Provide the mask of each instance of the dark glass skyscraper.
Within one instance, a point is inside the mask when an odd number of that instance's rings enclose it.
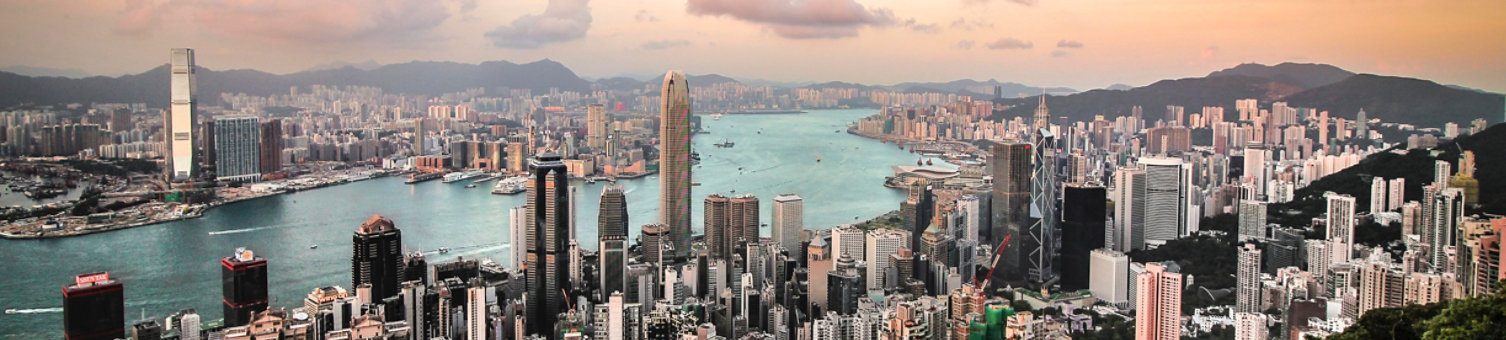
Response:
[[[614,292],[625,292],[626,288],[624,278],[626,274],[627,254],[626,250],[627,246],[628,216],[624,191],[620,186],[613,184],[605,186],[601,195],[598,222],[599,248],[599,275],[600,285],[598,292],[602,297],[603,301]]]
[[[1012,235],[1011,244],[996,255],[1000,258],[990,282],[994,287],[1001,287],[1007,282],[1023,283],[1026,266],[1027,247],[1022,247],[1019,242],[1028,237],[1025,234],[1032,223],[1029,213],[1031,182],[1031,145],[1023,143],[1000,143],[992,145],[988,164],[993,177],[991,205],[992,219],[988,249],[997,249],[1006,236]]]
[[[282,152],[284,148],[283,140],[282,123],[280,119],[272,119],[261,124],[259,155],[260,174],[271,174],[280,171],[282,166]]]
[[[567,302],[564,296],[568,283],[569,263],[568,242],[571,238],[568,187],[568,170],[557,153],[545,153],[530,161],[531,178],[527,185],[526,209],[527,241],[528,250],[525,271],[527,287],[526,323],[530,334],[549,335],[554,328],[555,321]]]
[[[1105,247],[1106,199],[1106,191],[1103,186],[1095,184],[1071,183],[1066,185],[1063,194],[1060,265],[1061,275],[1060,285],[1062,290],[1072,291],[1090,288],[1090,251]]]
[[[123,282],[111,279],[108,273],[102,272],[75,276],[74,284],[63,288],[63,314],[64,340],[90,340],[94,339],[107,340],[125,338]]]
[[[390,219],[377,215],[373,215],[359,227],[353,236],[352,273],[352,287],[358,287],[362,284],[371,284],[372,301],[378,301],[398,294],[403,274],[403,256],[401,242],[401,233]]]
[[[253,312],[258,312],[268,309],[268,274],[267,262],[264,258],[258,257],[251,251],[244,248],[238,248],[232,255],[221,259],[222,270],[224,323],[226,327],[233,327],[246,325]]]

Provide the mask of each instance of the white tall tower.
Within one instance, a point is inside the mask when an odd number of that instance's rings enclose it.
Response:
[[[184,48],[171,49],[171,76],[170,80],[171,106],[166,124],[168,133],[165,137],[169,153],[168,181],[187,181],[197,176],[197,159],[194,147],[196,120],[196,85],[194,67],[194,53],[192,49]]]
[[[788,251],[792,254],[797,254],[801,249],[800,235],[804,228],[803,211],[803,200],[800,196],[792,194],[785,194],[774,197],[773,216],[773,238]]]
[[[1327,225],[1328,231],[1327,240],[1332,244],[1330,248],[1331,256],[1331,263],[1341,263],[1348,262],[1352,255],[1354,239],[1355,213],[1355,200],[1352,196],[1329,193],[1327,197]]]

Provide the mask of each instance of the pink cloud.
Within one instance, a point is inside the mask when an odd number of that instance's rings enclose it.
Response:
[[[592,22],[592,18],[588,4],[590,0],[550,0],[543,14],[530,14],[519,17],[507,25],[500,26],[484,35],[497,47],[510,48],[536,48],[544,45],[578,39],[584,37]]]
[[[116,23],[115,32],[122,34],[141,34],[156,29],[161,23],[160,18],[165,10],[189,15],[198,26],[221,32],[235,39],[248,39],[290,44],[322,44],[352,42],[405,42],[423,35],[451,17],[448,5],[455,4],[463,13],[475,8],[475,0],[309,0],[287,1],[227,0],[180,0],[152,5],[150,0],[129,0],[126,9]]]
[[[767,30],[783,37],[797,39],[824,38],[840,38],[856,36],[859,29],[865,27],[886,27],[898,23],[891,10],[883,8],[869,8],[852,0],[807,0],[803,1],[781,0],[688,0],[687,5],[687,13],[699,16],[728,17],[751,23],[764,24]]]

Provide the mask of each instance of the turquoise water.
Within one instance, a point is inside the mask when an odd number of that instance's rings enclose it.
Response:
[[[124,282],[128,322],[143,314],[156,320],[182,308],[196,308],[206,321],[219,318],[221,289],[219,259],[228,255],[237,247],[248,247],[269,260],[272,306],[298,306],[305,295],[316,286],[350,285],[350,238],[356,227],[373,213],[391,218],[403,232],[403,242],[409,250],[431,251],[444,246],[453,250],[446,254],[428,254],[430,264],[461,256],[509,263],[507,208],[523,205],[523,195],[490,195],[488,182],[473,189],[464,188],[466,181],[447,184],[433,181],[407,186],[398,178],[385,178],[237,203],[209,210],[202,218],[71,238],[40,240],[0,240],[0,309],[13,309],[19,313],[0,314],[0,338],[61,338],[61,288],[79,274],[106,270]],[[917,157],[895,147],[845,133],[845,123],[875,113],[871,110],[832,110],[793,115],[729,115],[717,121],[705,116],[702,123],[711,134],[697,135],[693,142],[703,161],[693,169],[694,220],[693,227],[700,233],[702,204],[698,200],[711,193],[752,193],[761,198],[762,219],[767,223],[774,195],[793,192],[804,197],[807,229],[824,229],[896,210],[905,193],[882,186],[883,177],[892,173],[891,165],[913,164]],[[658,177],[619,181],[627,193],[632,238],[639,233],[638,227],[657,219]],[[596,213],[603,183],[577,183],[577,238],[585,248],[595,249]],[[737,143],[733,149],[712,147],[725,139]]]

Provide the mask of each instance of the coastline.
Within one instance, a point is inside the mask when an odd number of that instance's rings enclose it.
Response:
[[[297,186],[275,191],[220,200],[204,204],[186,206],[187,211],[182,213],[165,217],[156,217],[143,221],[130,222],[125,224],[113,223],[87,224],[60,231],[39,231],[20,233],[14,233],[9,230],[0,230],[0,239],[13,240],[32,240],[66,238],[127,229],[198,218],[210,209],[240,202],[286,194],[295,193],[390,176],[395,172],[387,171],[379,171],[368,176],[364,176],[317,182],[307,186]],[[88,218],[76,216],[64,216],[63,218],[71,219]],[[168,205],[161,202],[150,202],[142,205],[158,204],[163,205]],[[15,226],[7,225],[4,229],[8,229]]]

